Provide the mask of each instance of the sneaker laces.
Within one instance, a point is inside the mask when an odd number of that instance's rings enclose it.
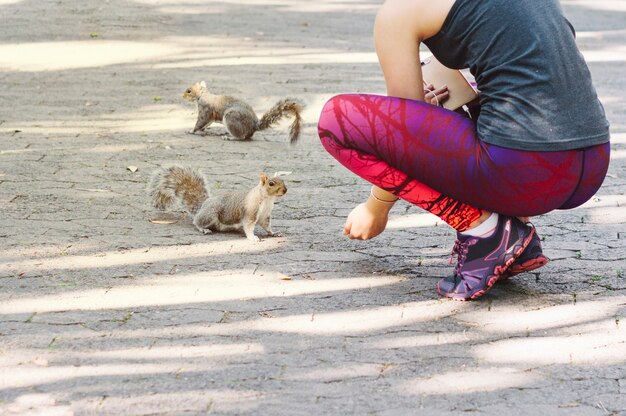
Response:
[[[456,240],[450,256],[449,264],[452,264],[452,261],[455,254],[457,255],[457,263],[454,269],[455,275],[460,275],[460,271],[467,257],[468,252],[471,239],[470,240],[463,242],[459,240]]]

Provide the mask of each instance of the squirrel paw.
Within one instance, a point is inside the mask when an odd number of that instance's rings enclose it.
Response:
[[[212,231],[210,229],[204,228],[198,228],[202,233],[206,235],[208,234],[212,234]]]
[[[273,237],[283,237],[283,233],[281,232],[267,232],[267,235]]]
[[[253,242],[259,242],[261,241],[259,237],[253,234],[254,235],[248,236],[247,235],[247,239]]]
[[[230,141],[247,141],[251,140],[250,138],[240,137],[235,136],[227,133],[221,135],[225,136],[223,138],[223,140]]]

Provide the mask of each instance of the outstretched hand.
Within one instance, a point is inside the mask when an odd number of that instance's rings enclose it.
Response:
[[[382,233],[386,227],[388,219],[389,207],[377,206],[369,201],[358,205],[350,212],[345,223],[343,233],[351,239],[366,240],[373,238]]]

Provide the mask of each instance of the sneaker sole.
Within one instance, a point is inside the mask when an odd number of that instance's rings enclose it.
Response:
[[[473,300],[487,293],[491,288],[507,270],[526,248],[530,242],[535,231],[534,226],[529,234],[519,247],[513,247],[512,256],[507,260],[506,260],[504,265],[498,266],[494,269],[494,274],[488,278],[486,287],[478,290],[468,296],[441,293],[438,282],[437,286],[437,290],[440,295],[456,301],[462,301]]]
[[[529,272],[544,266],[549,263],[550,260],[546,257],[542,255],[538,257],[516,265],[512,265],[507,271],[507,272],[500,276],[500,280],[505,280],[515,276],[521,273]]]

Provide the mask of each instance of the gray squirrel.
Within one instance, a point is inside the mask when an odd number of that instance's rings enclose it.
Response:
[[[294,98],[286,98],[279,101],[266,112],[262,116],[260,120],[250,105],[239,99],[229,96],[211,94],[208,90],[205,82],[201,81],[186,89],[182,95],[185,100],[197,103],[198,116],[194,128],[188,132],[192,134],[200,134],[214,122],[222,123],[230,134],[237,140],[249,140],[256,131],[267,129],[287,115],[291,115],[294,119],[289,129],[290,143],[294,143],[298,140],[302,125],[301,113],[304,107],[302,102]]]
[[[148,189],[154,207],[161,210],[174,207],[178,205],[183,207],[190,215],[196,228],[205,234],[213,232],[232,231],[243,231],[248,239],[257,242],[261,240],[254,233],[254,228],[257,223],[266,231],[268,236],[281,236],[281,234],[272,231],[271,222],[271,215],[276,198],[284,195],[287,190],[283,180],[276,176],[271,178],[261,172],[259,183],[251,189],[229,192],[215,196],[210,195],[207,179],[198,171],[191,168],[177,165],[159,168],[153,173]]]

